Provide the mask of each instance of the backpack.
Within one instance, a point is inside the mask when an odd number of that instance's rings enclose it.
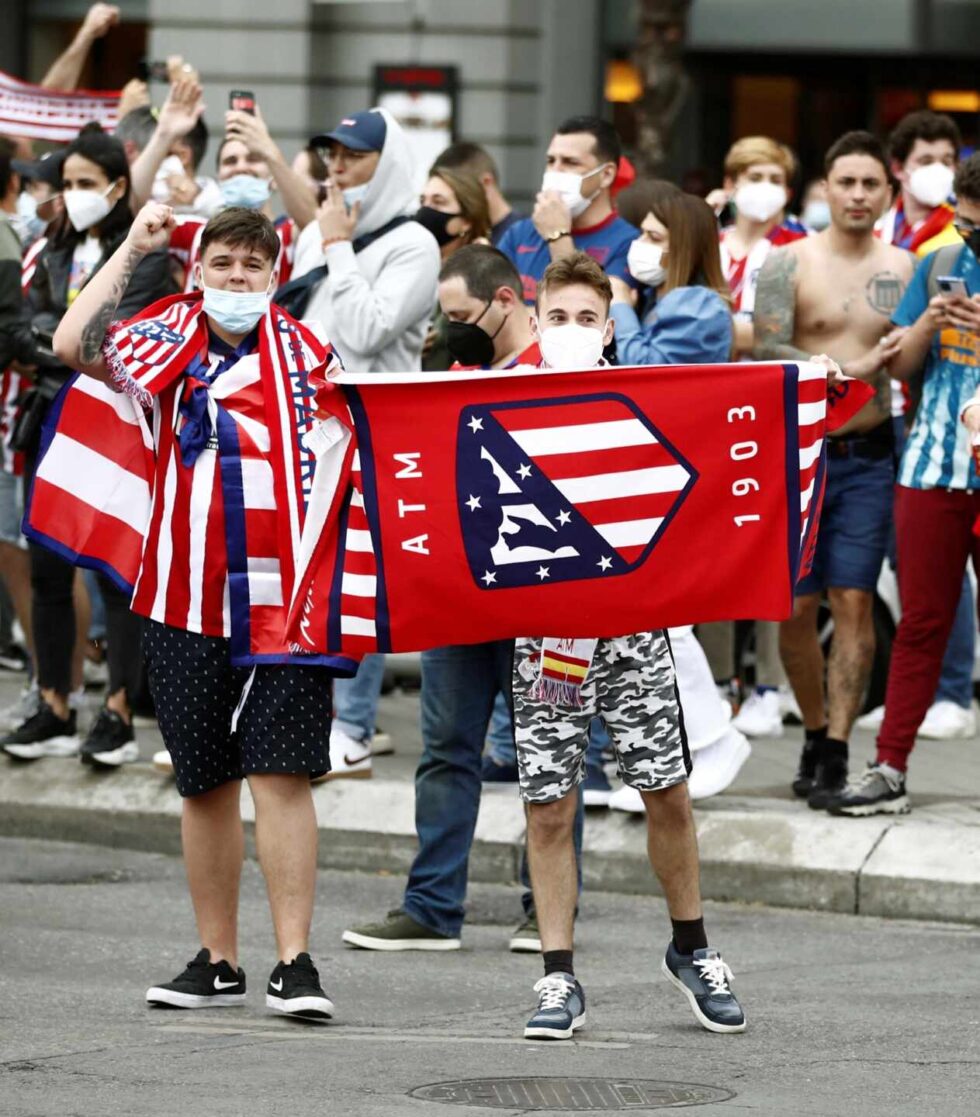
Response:
[[[927,277],[927,293],[930,300],[940,293],[937,280],[939,276],[947,274],[955,264],[965,244],[961,243],[945,245],[932,254]]]
[[[313,293],[328,273],[330,267],[324,263],[296,279],[292,279],[278,288],[272,301],[293,317],[300,320],[304,317]],[[352,246],[355,253],[359,253],[391,230],[414,219],[404,215],[399,215],[377,229],[354,239]]]

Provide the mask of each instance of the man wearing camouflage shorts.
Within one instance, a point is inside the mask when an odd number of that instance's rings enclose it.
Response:
[[[668,637],[663,630],[594,641],[523,638],[516,640],[513,680],[514,722],[521,795],[526,803],[530,873],[541,937],[545,976],[534,986],[540,1004],[523,1031],[526,1038],[565,1039],[585,1023],[585,997],[573,968],[573,922],[578,893],[572,832],[577,796],[570,794],[583,779],[591,718],[601,716],[610,735],[624,782],[640,791],[647,812],[649,857],[665,897],[674,932],[661,969],[667,979],[685,994],[699,1023],[712,1032],[739,1032],[745,1029],[745,1017],[728,984],[732,974],[717,951],[709,949],[702,916],[696,835],[686,782],[691,767]],[[592,258],[580,253],[554,261],[539,284],[536,326],[545,363],[552,368],[584,368],[599,363],[603,345],[611,341],[613,323],[607,318],[612,293],[608,279]]]

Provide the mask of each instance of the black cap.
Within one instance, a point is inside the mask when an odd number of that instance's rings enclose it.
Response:
[[[54,152],[47,153],[33,161],[17,159],[11,160],[11,168],[25,179],[44,182],[57,189],[61,186],[62,176],[62,169],[66,154],[65,148]]]

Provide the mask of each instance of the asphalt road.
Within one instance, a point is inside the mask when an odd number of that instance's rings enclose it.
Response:
[[[264,980],[275,962],[261,876],[253,862],[245,865],[241,957],[251,986],[247,1008],[180,1013],[145,1008],[144,988],[179,971],[197,949],[179,861],[165,857],[94,847],[0,839],[0,1115],[14,1117],[319,1115],[473,1117],[533,1111],[526,1104],[470,1108],[409,1096],[422,1086],[454,1080],[528,1076],[635,1079],[713,1087],[720,1100],[698,1108],[703,1114],[839,1115],[974,1115],[980,1084],[980,1010],[976,994],[977,929],[719,905],[707,909],[709,936],[731,964],[750,1025],[745,1035],[713,1036],[697,1027],[685,1002],[657,973],[668,926],[661,900],[605,894],[584,897],[579,923],[577,970],[587,992],[589,1022],[576,1041],[546,1045],[521,1039],[540,965],[537,957],[509,955],[505,946],[520,909],[517,889],[494,885],[473,888],[464,950],[455,954],[382,955],[345,949],[338,936],[350,922],[381,915],[399,901],[401,882],[396,877],[322,872],[313,950],[339,1013],[328,1027],[310,1027],[270,1016],[264,1008]],[[655,1112],[633,1091],[621,1088],[616,1096],[633,1112]]]

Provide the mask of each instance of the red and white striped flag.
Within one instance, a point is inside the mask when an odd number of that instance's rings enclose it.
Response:
[[[84,125],[93,121],[99,123],[105,131],[112,132],[117,122],[120,97],[120,91],[103,92],[84,90],[65,91],[48,89],[22,81],[0,71],[0,134],[67,143],[72,141]]]

